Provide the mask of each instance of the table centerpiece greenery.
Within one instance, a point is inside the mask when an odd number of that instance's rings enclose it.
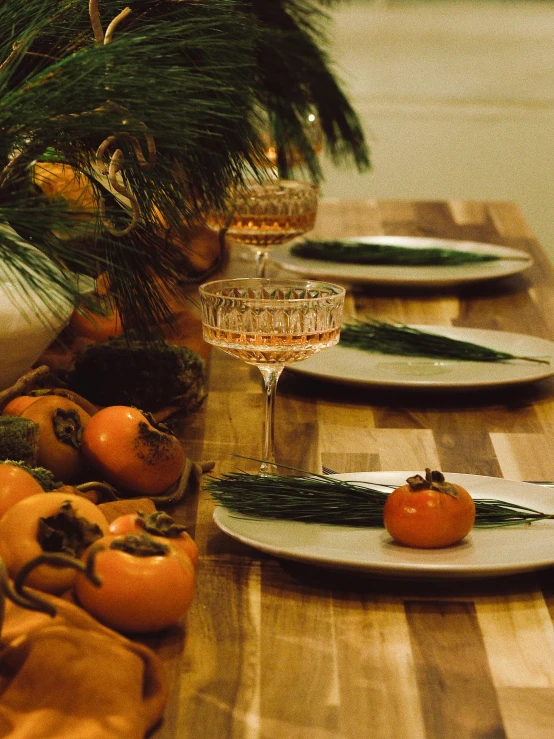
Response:
[[[360,124],[332,69],[326,48],[325,27],[331,0],[133,0],[126,4],[113,0],[5,0],[0,6],[0,239],[0,257],[5,269],[25,276],[26,294],[44,290],[45,281],[73,298],[77,290],[72,273],[104,274],[125,329],[158,326],[170,316],[169,299],[187,281],[202,278],[193,268],[183,271],[183,253],[170,234],[193,235],[208,209],[222,204],[229,186],[268,167],[259,122],[264,120],[276,145],[279,173],[286,176],[301,152],[306,176],[317,182],[322,176],[305,124],[310,110],[317,115],[327,149],[337,163],[349,162],[361,170],[369,166],[368,152]]]

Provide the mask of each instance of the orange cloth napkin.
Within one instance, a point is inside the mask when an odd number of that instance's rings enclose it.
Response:
[[[147,647],[133,642],[103,626],[73,603],[51,596],[40,595],[55,605],[58,614],[53,618],[45,614],[28,611],[7,601],[0,650],[0,736],[12,739],[140,739],[160,720],[167,697],[167,689],[164,669],[158,657]]]

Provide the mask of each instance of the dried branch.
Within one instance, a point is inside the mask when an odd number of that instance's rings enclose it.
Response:
[[[47,365],[42,365],[38,367],[30,370],[22,376],[11,386],[5,389],[0,392],[0,409],[3,409],[11,400],[20,395],[28,393],[35,385],[38,381],[44,378],[49,374],[50,370]]]
[[[2,73],[16,56],[18,52],[22,45],[22,42],[15,42],[12,47],[12,51],[4,61],[0,65],[0,73]]]
[[[109,166],[103,168],[103,174],[107,175],[111,187],[117,192],[125,197],[130,202],[132,210],[131,221],[125,229],[117,230],[105,217],[105,199],[100,199],[100,207],[102,223],[112,236],[125,236],[133,230],[140,219],[140,209],[136,197],[123,185],[118,181],[117,176],[123,168],[124,158],[122,150],[117,148],[110,159]],[[130,141],[139,166],[144,169],[151,169],[155,164],[156,149],[153,137],[145,131],[148,153],[148,159],[145,158],[137,138],[129,134],[121,134],[108,136],[97,149],[96,156],[97,160],[101,160],[110,145],[120,137],[125,137]],[[131,8],[126,7],[110,22],[103,38],[104,46],[112,41],[114,33],[120,23],[132,13]],[[97,4],[97,0],[90,0],[90,14],[96,40],[100,41],[101,26]],[[124,125],[128,121],[123,121]]]
[[[104,32],[102,27],[98,5],[98,0],[89,0],[89,15],[94,34],[95,41],[101,44],[104,40]]]
[[[132,8],[126,7],[111,21],[107,28],[104,40],[104,45],[108,44],[112,39],[114,33],[117,27],[128,15],[132,13]]]
[[[139,143],[138,139],[134,136],[126,134],[126,138],[130,141],[137,160],[141,168],[146,169],[151,169],[155,166],[156,152],[156,148],[154,139],[152,135],[145,133],[145,138],[147,143],[148,159],[145,158]]]
[[[113,236],[122,236],[126,235],[132,231],[140,219],[140,211],[137,200],[133,194],[123,185],[121,185],[117,178],[118,173],[121,171],[124,158],[123,152],[118,147],[111,157],[109,166],[103,169],[102,173],[107,175],[110,184],[113,189],[128,199],[132,208],[132,212],[131,221],[125,229],[120,230],[116,229],[110,221],[105,218],[105,199],[101,198],[99,202],[101,218],[104,226]],[[110,143],[118,137],[111,136],[106,139],[101,146],[105,150],[106,141]]]
[[[109,136],[101,143],[96,152],[96,160],[102,160],[109,146],[120,138],[125,138],[130,142],[140,167],[144,169],[151,169],[155,166],[156,150],[155,141],[151,134],[145,133],[144,135],[147,143],[148,159],[145,158],[141,147],[137,137],[121,131],[120,133]],[[108,169],[104,167],[103,174],[108,174]],[[122,125],[127,125],[130,121],[124,120]]]

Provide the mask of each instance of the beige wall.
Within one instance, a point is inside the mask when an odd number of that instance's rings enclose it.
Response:
[[[353,0],[333,10],[333,55],[339,72],[364,123],[373,154],[373,171],[363,175],[325,163],[325,196],[364,197],[503,199],[517,201],[541,242],[554,254],[554,2],[500,0],[436,1]]]

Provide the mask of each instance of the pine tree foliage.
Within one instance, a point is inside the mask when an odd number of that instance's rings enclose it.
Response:
[[[311,143],[304,130],[309,110],[317,111],[329,151],[339,161],[349,160],[361,169],[368,166],[368,154],[359,122],[334,76],[325,49],[326,0],[134,0],[126,5],[116,0],[4,0],[0,5],[0,210],[0,257],[7,269],[27,275],[28,292],[39,291],[52,281],[69,295],[76,289],[66,269],[94,274],[106,271],[125,325],[159,324],[169,312],[153,278],[161,278],[171,294],[185,278],[182,252],[167,236],[167,226],[181,233],[195,229],[208,209],[221,205],[231,184],[267,165],[259,132],[266,114],[278,145],[280,172],[287,174],[294,149],[303,153],[309,176],[316,181],[321,176]],[[60,164],[77,172],[85,194],[78,203],[46,195],[48,175],[40,162]]]
[[[295,150],[301,151],[305,157],[308,170],[315,180],[320,179],[321,173],[305,129],[305,123],[310,111],[316,111],[328,150],[337,164],[350,158],[361,171],[369,166],[368,153],[361,128],[356,114],[335,78],[327,49],[326,31],[329,18],[323,9],[338,4],[331,0],[316,3],[312,0],[284,0],[280,2],[268,2],[264,0],[250,0],[250,9],[262,30],[256,46],[260,105],[268,112],[271,130],[276,144],[280,174],[287,177],[295,158]]]

